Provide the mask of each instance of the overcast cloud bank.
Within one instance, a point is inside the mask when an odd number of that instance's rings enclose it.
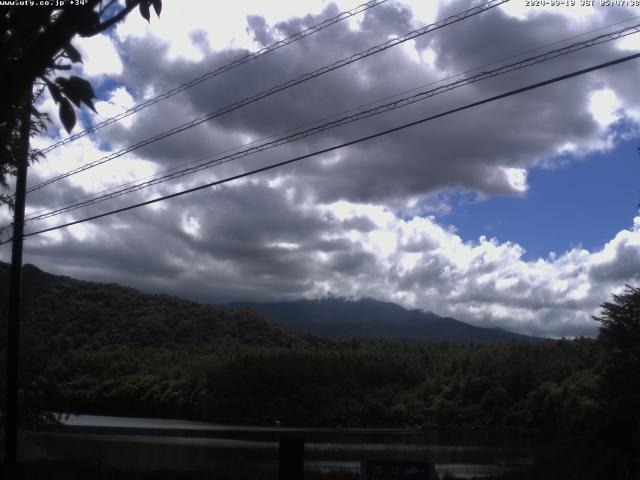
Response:
[[[523,333],[552,336],[594,334],[597,324],[591,318],[612,293],[640,280],[640,216],[629,220],[629,226],[596,251],[573,248],[534,260],[524,260],[525,246],[489,238],[464,239],[437,215],[456,207],[445,194],[454,191],[472,192],[478,201],[496,195],[526,196],[528,171],[557,166],[560,153],[576,162],[588,153],[611,150],[622,139],[637,138],[640,115],[639,64],[632,63],[499,102],[309,160],[295,166],[114,217],[29,239],[26,259],[44,269],[81,278],[119,282],[151,291],[161,291],[212,302],[235,300],[276,300],[335,295],[378,298],[487,326],[499,326]],[[553,11],[534,14],[505,9],[496,9],[291,89],[31,195],[30,210],[57,205],[122,181],[140,177],[252,141],[564,38],[633,16],[629,9],[606,9],[598,14],[563,15]],[[258,48],[352,6],[327,5],[323,13],[289,18],[286,11],[270,20],[258,9],[245,11],[244,32],[229,45],[209,23],[207,14],[185,18],[168,1],[161,20],[148,27],[135,14],[113,34],[81,44],[86,58],[84,70],[105,100],[97,105],[102,118],[244,55],[247,48]],[[117,125],[55,151],[30,173],[32,184],[326,64],[420,26],[435,12],[418,12],[409,5],[391,2],[368,11],[360,21],[343,23],[154,106]],[[146,199],[349,140],[556,75],[621,56],[636,44],[613,42],[522,71],[466,87],[395,112],[329,132],[137,194],[136,199]],[[468,8],[470,1],[441,1],[437,19]],[[109,208],[103,205],[61,217],[67,221]],[[59,223],[57,219],[39,223],[38,227]],[[45,145],[51,140],[40,138],[34,144]],[[230,25],[241,12],[231,12]],[[110,205],[134,203],[130,198]],[[54,109],[50,100],[42,108]]]

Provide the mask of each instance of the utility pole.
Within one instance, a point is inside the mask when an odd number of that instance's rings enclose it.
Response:
[[[11,469],[17,465],[18,396],[19,348],[19,326],[21,317],[22,263],[26,184],[29,154],[29,144],[31,120],[31,106],[32,84],[25,91],[24,98],[19,115],[21,115],[19,148],[16,154],[17,169],[14,214],[12,251],[10,275],[9,308],[7,343],[6,382],[6,397],[4,426],[5,432],[5,466]]]

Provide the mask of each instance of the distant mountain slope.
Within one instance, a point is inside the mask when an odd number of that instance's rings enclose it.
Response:
[[[547,425],[556,426],[558,418],[580,419],[594,414],[589,388],[595,388],[594,363],[598,358],[596,342],[589,340],[479,344],[524,337],[497,330],[475,328],[460,322],[374,300],[354,302],[333,299],[272,304],[251,304],[252,308],[299,327],[305,322],[317,332],[430,342],[445,339],[459,343],[475,342],[475,346],[425,345],[350,338],[343,340],[324,338],[273,323],[254,311],[223,309],[163,295],[151,295],[114,284],[100,284],[49,274],[31,265],[24,266],[24,313],[21,324],[20,389],[24,418],[35,420],[38,412],[69,412],[198,419],[235,424],[273,424],[276,420],[290,426],[396,426],[409,425],[526,428],[539,429]],[[0,368],[5,357],[9,267],[0,262]],[[551,404],[545,400],[559,392],[569,395]]]
[[[250,352],[323,349],[332,341],[293,331],[269,321],[248,310],[228,310],[164,295],[147,294],[115,284],[105,284],[83,281],[47,273],[32,265],[23,267],[23,314],[20,326],[20,375],[25,394],[21,404],[27,412],[60,411],[123,415],[192,418],[212,418],[208,407],[215,395],[206,378],[240,355]],[[9,265],[0,262],[0,368],[5,357],[8,304]],[[0,383],[0,398],[4,395]]]
[[[355,301],[338,298],[329,298],[318,300],[300,300],[288,302],[259,303],[255,302],[237,302],[220,305],[225,308],[248,308],[280,324],[323,336],[336,337],[354,336],[375,339],[401,340],[422,343],[430,343],[444,340],[460,344],[473,343],[486,344],[513,340],[530,341],[539,341],[544,339],[515,333],[498,328],[482,328],[470,325],[452,318],[442,317],[430,312],[424,312],[420,310],[407,310],[396,304],[367,298]]]
[[[22,343],[43,345],[47,351],[81,347],[96,350],[120,347],[155,347],[184,345],[192,347],[232,344],[255,345],[274,347],[293,344],[306,345],[310,336],[292,331],[266,320],[252,311],[231,311],[170,296],[148,294],[115,284],[104,284],[79,280],[47,273],[32,265],[25,265],[23,271],[23,321],[21,327]],[[0,261],[0,318],[5,321],[8,309],[8,295],[9,265]]]
[[[251,345],[268,347],[317,345],[320,340],[311,335],[330,337],[358,337],[430,343],[446,340],[458,344],[474,343],[483,344],[514,340],[534,341],[539,339],[502,330],[475,327],[457,320],[418,310],[407,310],[396,304],[369,299],[354,301],[335,298],[272,303],[236,302],[215,307],[166,295],[148,294],[115,284],[95,283],[47,273],[32,265],[25,265],[23,272],[24,287],[24,309],[21,333],[24,344],[41,346],[43,352],[62,351],[69,348],[89,348],[97,350],[125,347],[153,347],[174,346],[203,347],[233,345]],[[9,265],[0,261],[0,318],[4,320],[7,313]]]

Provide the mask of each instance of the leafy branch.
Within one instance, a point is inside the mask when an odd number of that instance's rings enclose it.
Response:
[[[7,177],[15,174],[19,157],[19,131],[22,106],[19,101],[31,93],[33,99],[31,113],[31,135],[45,130],[50,123],[50,118],[35,108],[35,102],[46,90],[58,106],[58,116],[65,129],[69,132],[75,127],[77,117],[74,107],[79,109],[86,106],[95,112],[94,100],[96,96],[90,82],[78,76],[61,76],[56,72],[71,71],[73,64],[82,63],[82,55],[72,43],[73,37],[92,37],[108,30],[137,8],[143,18],[150,22],[152,8],[158,17],[162,9],[162,0],[126,0],[123,6],[118,0],[87,0],[84,6],[39,6],[36,10],[14,7],[0,8],[0,71],[4,73],[0,77],[0,185],[7,187]],[[0,195],[0,203],[5,203],[4,196]],[[29,161],[35,161],[36,157],[30,156]],[[32,92],[35,85],[38,95]]]

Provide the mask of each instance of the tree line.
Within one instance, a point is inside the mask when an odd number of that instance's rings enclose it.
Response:
[[[43,422],[42,412],[74,412],[195,419],[226,423],[275,424],[330,427],[403,426],[418,428],[508,429],[530,432],[552,441],[582,446],[577,458],[587,449],[596,449],[590,459],[601,459],[610,479],[612,464],[626,473],[638,468],[640,383],[640,289],[629,288],[602,307],[600,337],[530,343],[515,341],[490,345],[455,345],[444,342],[428,345],[350,338],[331,340],[284,328],[248,310],[226,310],[164,295],[150,295],[114,284],[106,285],[50,275],[31,266],[25,267],[25,311],[22,325],[20,394],[24,423]],[[4,263],[0,277],[0,317],[6,326],[6,295],[7,267]]]

